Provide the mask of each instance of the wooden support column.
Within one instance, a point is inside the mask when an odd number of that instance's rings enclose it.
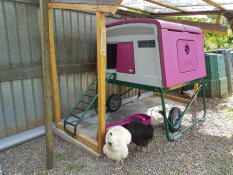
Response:
[[[221,24],[222,16],[220,13],[219,15],[217,15],[215,24],[216,23],[217,24]]]
[[[232,79],[232,69],[231,64],[229,58],[229,53],[230,55],[229,51],[226,51],[223,53],[226,66],[227,83],[228,85],[228,92],[231,93],[233,92]]]
[[[50,51],[50,58],[51,74],[52,86],[53,98],[53,102],[54,116],[55,122],[56,124],[61,121],[60,114],[60,105],[59,90],[58,77],[57,70],[56,57],[55,50],[54,37],[53,20],[53,9],[49,9],[48,13],[49,17],[49,33]]]
[[[48,8],[48,0],[40,0],[40,7],[41,27],[41,38],[42,58],[43,75],[44,99],[44,114],[46,143],[47,163],[47,169],[51,169],[53,166],[53,149],[54,145],[53,141],[52,124],[52,113],[53,115],[52,108],[52,91],[51,82],[50,61],[49,41],[49,37]]]
[[[100,12],[96,12],[96,26],[97,46],[97,60],[98,80],[98,153],[102,153],[102,149],[105,142],[105,119],[106,93],[106,84],[105,80],[106,58],[106,36],[105,21],[105,17],[104,13]]]
[[[195,83],[194,86],[194,95],[197,91],[199,86],[199,83]],[[197,104],[197,96],[194,101],[194,104]]]
[[[229,24],[232,31],[233,33],[233,13],[227,12],[223,14],[225,18],[226,16],[227,19]]]

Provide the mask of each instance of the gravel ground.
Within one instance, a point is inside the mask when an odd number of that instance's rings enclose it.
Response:
[[[45,138],[43,137],[33,140],[13,148],[4,152],[0,153],[0,165],[4,175],[8,174],[11,175],[15,174],[24,175],[28,174],[53,175],[61,174],[62,175],[68,174],[93,175],[97,174],[100,175],[105,174],[110,175],[114,174],[125,175],[129,174],[136,175],[153,174],[166,175],[170,174],[179,175],[228,175],[233,174],[233,97],[223,99],[207,99],[207,116],[206,120],[187,132],[181,137],[174,142],[170,142],[165,139],[164,130],[162,123],[162,117],[157,114],[153,115],[154,119],[155,135],[154,139],[151,143],[149,153],[142,152],[138,151],[136,145],[130,145],[129,148],[130,153],[126,160],[121,164],[122,168],[118,170],[114,170],[114,168],[121,166],[110,160],[105,157],[96,157],[69,143],[55,136],[55,151],[54,155],[55,159],[54,168],[47,173],[45,164],[46,160],[45,155]],[[191,107],[191,111],[184,123],[192,119],[191,114],[201,111],[201,103],[199,100],[197,105]],[[148,101],[144,100],[137,103],[145,103]],[[152,110],[158,111],[160,107],[157,108]]]

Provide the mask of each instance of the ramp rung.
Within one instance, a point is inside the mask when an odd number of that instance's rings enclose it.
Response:
[[[78,119],[82,119],[80,117],[75,115],[76,114],[73,114],[69,115]]]
[[[96,93],[96,90],[94,89],[87,89],[90,91],[95,91]]]
[[[67,122],[66,120],[65,124],[68,124],[72,126],[74,126],[76,125],[70,122]]]
[[[83,95],[90,98],[93,98],[94,96],[87,95]]]
[[[84,101],[80,101],[81,103],[89,105],[89,103]]]
[[[64,129],[69,135],[74,136],[76,135],[77,126],[78,126],[84,117],[95,102],[98,96],[96,87],[98,82],[97,78],[93,80],[87,88],[87,90],[82,95],[79,100],[75,107],[72,110],[65,119],[64,122]],[[73,131],[70,131],[68,128],[67,130],[67,125],[73,126]],[[110,78],[111,78],[113,74],[110,74],[108,78],[105,80],[108,82]],[[86,104],[85,106],[81,104]],[[76,113],[78,114],[73,114]],[[86,100],[85,98],[86,96]],[[85,109],[82,109],[83,108]]]
[[[76,109],[83,112],[84,111],[86,110],[84,109],[83,109],[76,107]]]

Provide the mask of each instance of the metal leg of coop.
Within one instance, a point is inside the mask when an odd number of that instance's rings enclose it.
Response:
[[[166,107],[164,97],[164,89],[160,89],[161,97],[162,109],[163,110],[159,112],[163,115],[164,120],[165,132],[167,140],[172,141],[178,138],[179,137],[186,131],[197,124],[198,123],[204,120],[206,116],[206,109],[205,92],[204,87],[205,85],[203,81],[203,80],[200,81],[200,85],[195,94],[194,94],[189,102],[182,113],[179,119],[173,127],[167,117],[166,111]],[[176,128],[181,122],[184,116],[187,112],[189,108],[194,101],[197,96],[202,90],[203,108],[204,114],[193,122],[192,123],[192,124],[187,127],[186,127],[183,129],[178,131],[172,135],[171,136],[169,128]]]

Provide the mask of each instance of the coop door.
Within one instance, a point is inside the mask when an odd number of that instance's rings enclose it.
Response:
[[[191,40],[178,40],[177,45],[178,60],[179,64],[179,71],[182,73],[193,71],[197,69],[198,65],[197,58],[197,54],[196,45],[195,41]]]
[[[118,43],[117,46],[117,64],[116,62],[117,68],[116,67],[117,72],[132,74],[135,74],[135,68],[134,55],[133,42],[126,42],[122,43]]]

